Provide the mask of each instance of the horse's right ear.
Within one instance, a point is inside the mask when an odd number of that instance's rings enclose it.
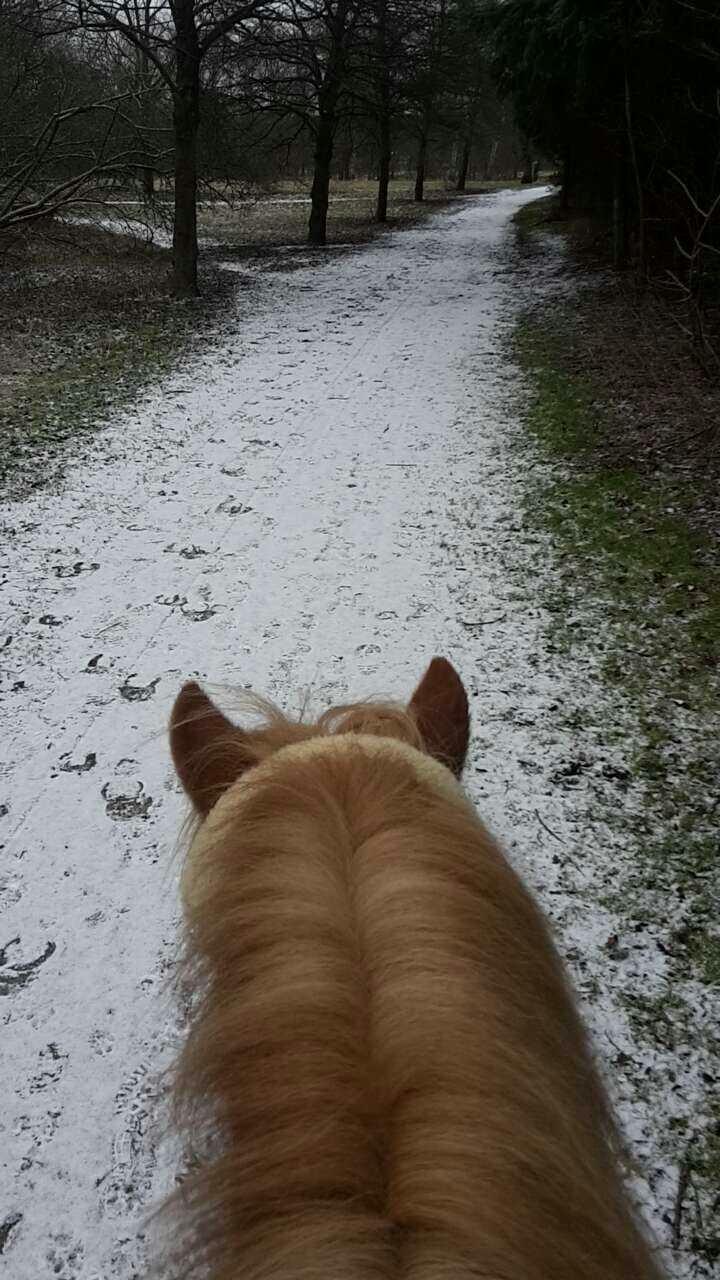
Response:
[[[184,685],[176,701],[172,712],[169,729],[171,753],[175,769],[185,791],[199,814],[204,818],[220,797],[241,774],[247,761],[242,750],[247,739],[242,731],[230,722],[194,681]]]
[[[454,667],[444,658],[434,657],[411,699],[408,709],[415,720],[428,753],[451,769],[457,777],[461,775],[468,747],[470,728],[468,702],[464,686]]]

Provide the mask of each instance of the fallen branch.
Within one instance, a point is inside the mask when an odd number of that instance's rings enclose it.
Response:
[[[496,624],[505,621],[508,614],[504,613],[495,617],[473,622],[459,618],[461,625],[468,629],[472,629]]]
[[[535,813],[536,818],[549,835],[551,835],[555,840],[564,845],[565,841],[553,831],[543,819],[536,808]]]

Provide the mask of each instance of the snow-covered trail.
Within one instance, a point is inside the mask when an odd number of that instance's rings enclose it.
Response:
[[[62,490],[7,509],[10,532],[2,549],[2,734],[0,738],[0,996],[3,1105],[0,1117],[0,1223],[8,1224],[3,1250],[14,1280],[128,1280],[142,1272],[141,1220],[171,1176],[157,1141],[161,1080],[176,1034],[163,985],[175,951],[177,908],[173,849],[185,808],[169,767],[164,731],[173,698],[187,676],[251,686],[294,711],[309,689],[318,708],[349,695],[408,693],[434,652],[452,657],[475,697],[477,738],[468,783],[490,825],[532,865],[533,883],[553,886],[560,872],[538,811],[555,831],[564,819],[527,759],[561,750],[548,709],[563,692],[537,669],[540,620],[534,601],[519,597],[507,568],[518,561],[517,482],[508,450],[508,403],[516,378],[500,351],[516,305],[503,252],[511,215],[534,191],[482,197],[323,267],[267,276],[246,296],[241,287],[224,346],[204,354],[99,437],[97,462],[84,465]]]

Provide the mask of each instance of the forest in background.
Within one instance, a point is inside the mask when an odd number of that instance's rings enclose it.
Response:
[[[561,180],[561,213],[582,208],[609,230],[614,263],[660,285],[709,372],[718,372],[716,331],[720,249],[720,11],[708,0],[496,0],[159,0],[0,0],[0,29],[5,53],[0,71],[0,238],[5,248],[57,213],[130,198],[173,208],[173,285],[178,294],[197,291],[197,209],[199,197],[243,198],[293,178],[310,190],[309,243],[322,246],[326,240],[330,181],[358,177],[377,180],[376,220],[386,221],[390,177],[411,176],[415,201],[422,202],[428,176],[462,191],[468,179],[534,179],[539,160]]]
[[[388,184],[394,175],[413,173],[415,199],[422,202],[427,175],[440,175],[462,191],[468,176],[532,178],[532,160],[514,125],[512,103],[500,101],[492,76],[483,5],[463,0],[292,0],[281,4],[260,0],[174,0],[170,5],[109,0],[1,0],[0,24],[7,56],[0,72],[0,229],[20,231],[58,211],[119,198],[174,201],[173,238],[175,290],[192,293],[197,287],[197,196],[239,199],[292,178],[311,187],[310,243],[325,244],[330,180],[372,176],[378,180],[376,219],[387,219]]]

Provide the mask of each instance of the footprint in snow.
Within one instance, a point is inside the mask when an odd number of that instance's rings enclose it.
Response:
[[[69,757],[70,753],[66,753],[61,757],[61,761],[58,767],[61,772],[82,774],[94,768],[97,762],[96,753],[88,752],[83,763],[71,763]]]
[[[20,945],[20,935],[13,938],[0,949],[0,966],[3,970],[0,974],[0,996],[9,995],[34,981],[38,975],[38,970],[54,953],[56,949],[56,943],[49,941],[41,954],[30,961],[7,964],[7,953],[10,948]]]
[[[70,565],[61,565],[55,566],[54,571],[55,576],[60,579],[70,578],[79,576],[84,573],[90,573],[99,569],[100,565],[95,562],[84,562],[80,561]]]
[[[108,667],[99,665],[101,659],[104,654],[100,653],[92,657],[88,662],[84,670],[85,673],[94,674],[100,674],[108,671]]]
[[[210,606],[199,609],[190,609],[183,607],[181,611],[184,617],[194,622],[200,622],[208,620],[215,615],[216,609]]]
[[[156,688],[160,681],[159,677],[154,679],[147,686],[135,686],[130,683],[135,673],[131,673],[123,685],[119,689],[121,697],[130,702],[137,702],[146,701],[153,697]]]
[[[178,594],[176,594],[171,597],[159,595],[160,596],[155,597],[155,603],[163,605],[170,608],[182,607],[187,604],[187,598]]]
[[[7,1215],[0,1223],[0,1256],[4,1253],[7,1247],[11,1242],[11,1236],[14,1230],[22,1221],[23,1215],[18,1212],[14,1212]]]
[[[250,513],[252,509],[251,507],[235,501],[234,495],[231,495],[216,507],[216,513],[232,515],[238,515]]]
[[[41,1092],[58,1081],[62,1075],[69,1055],[61,1052],[56,1042],[50,1042],[39,1053],[40,1066],[38,1071],[30,1079],[29,1084],[31,1093]]]
[[[107,782],[101,789],[101,795],[106,803],[106,813],[112,820],[122,822],[136,818],[147,819],[153,803],[153,797],[144,794],[144,786],[142,782],[136,782],[132,794],[125,790],[116,789],[116,785]]]

